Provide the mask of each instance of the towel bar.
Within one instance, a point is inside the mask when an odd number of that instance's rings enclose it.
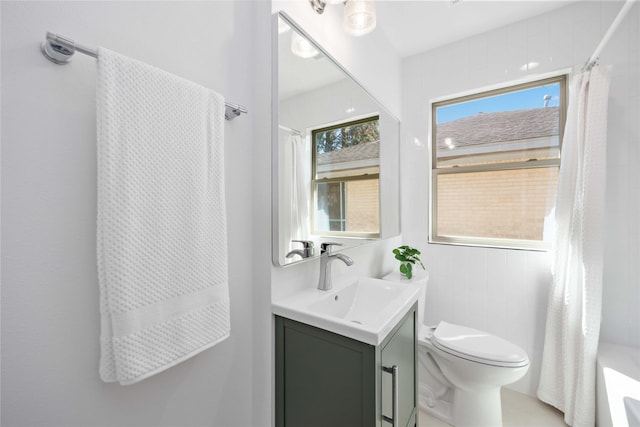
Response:
[[[89,48],[74,42],[74,41],[63,36],[49,32],[47,32],[45,41],[41,45],[41,51],[44,56],[52,62],[59,65],[63,65],[69,62],[76,51],[98,59],[97,50]],[[232,120],[242,114],[248,113],[247,108],[239,104],[225,102],[225,120]]]

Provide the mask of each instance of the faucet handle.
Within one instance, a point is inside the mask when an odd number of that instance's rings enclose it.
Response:
[[[329,253],[327,254],[331,254],[331,246],[341,246],[344,244],[340,243],[328,242],[325,242],[321,243],[321,254],[327,252]]]
[[[314,247],[314,243],[313,241],[305,240],[292,240],[292,242],[297,242],[302,244],[305,249],[313,248]]]

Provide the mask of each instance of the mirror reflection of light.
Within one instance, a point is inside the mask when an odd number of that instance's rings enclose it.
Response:
[[[353,107],[350,107],[346,109],[345,112],[348,113],[352,113],[356,111],[357,110]]]
[[[319,51],[307,40],[299,34],[295,32],[292,32],[291,47],[292,51],[295,55],[305,59],[312,58],[318,55]]]
[[[278,33],[281,34],[282,34],[290,30],[291,28],[288,24],[281,19],[278,19]]]
[[[451,150],[455,148],[455,145],[452,138],[447,137],[447,138],[444,139],[444,142],[448,149]]]

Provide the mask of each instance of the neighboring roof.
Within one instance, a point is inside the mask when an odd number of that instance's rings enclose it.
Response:
[[[375,141],[360,144],[338,150],[317,154],[316,161],[317,165],[333,164],[349,162],[353,162],[372,159],[379,159],[379,141]]]
[[[548,107],[523,110],[519,110],[490,113],[479,113],[475,115],[437,125],[437,148],[447,148],[444,138],[451,138],[456,147],[470,146],[486,143],[494,143],[525,140],[559,135],[559,107]]]

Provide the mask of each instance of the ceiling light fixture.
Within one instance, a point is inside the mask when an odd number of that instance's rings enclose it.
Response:
[[[371,32],[376,26],[376,9],[374,0],[350,0],[345,4],[343,23],[345,31],[350,34],[356,36],[360,36]]]
[[[354,36],[360,36],[371,32],[376,26],[376,11],[375,0],[309,0],[310,5],[316,13],[321,14],[323,13],[327,4],[335,4],[344,3],[343,27],[346,32]]]
[[[321,0],[309,0],[309,2],[311,6],[316,13],[321,14],[324,12],[325,7],[327,3],[325,1]]]

